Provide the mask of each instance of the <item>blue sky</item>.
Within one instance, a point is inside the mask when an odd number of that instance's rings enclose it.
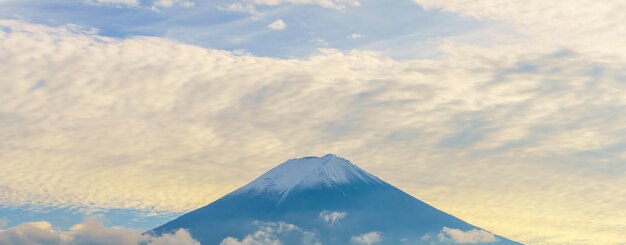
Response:
[[[487,21],[482,21],[439,11],[426,11],[418,5],[408,1],[383,2],[379,1],[361,1],[359,6],[348,6],[342,9],[331,9],[320,6],[290,4],[278,6],[255,6],[258,15],[227,10],[233,1],[223,1],[198,2],[191,8],[176,6],[154,9],[146,2],[142,6],[132,7],[120,5],[98,5],[83,1],[8,1],[0,12],[4,18],[20,18],[51,25],[77,24],[85,28],[96,28],[101,35],[121,38],[141,35],[165,37],[182,42],[213,48],[228,50],[245,50],[255,55],[275,57],[301,57],[310,55],[320,48],[334,48],[343,50],[358,49],[372,50],[388,53],[393,57],[410,58],[433,55],[429,40],[444,36],[452,36],[461,35],[491,24]],[[283,20],[287,27],[279,32],[265,27],[277,20]],[[416,45],[421,49],[410,52]]]
[[[289,158],[335,153],[420,199],[455,216],[500,235],[528,244],[615,244],[624,243],[626,190],[625,146],[626,124],[626,19],[624,1],[475,1],[261,0],[199,1],[185,0],[76,0],[58,1],[0,0],[0,170],[0,235],[25,230],[45,229],[51,236],[79,231],[94,232],[112,227],[144,230],[219,198]],[[137,231],[116,230],[137,239],[143,239]],[[94,223],[89,217],[98,217],[107,227]],[[187,242],[187,234],[176,235]]]

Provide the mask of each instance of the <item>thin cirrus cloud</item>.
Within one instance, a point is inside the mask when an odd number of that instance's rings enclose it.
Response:
[[[118,228],[109,228],[104,226],[97,220],[93,218],[87,218],[84,223],[78,224],[73,227],[68,231],[63,231],[57,230],[49,223],[44,221],[36,222],[28,222],[3,230],[0,229],[0,245],[28,244],[47,245],[83,245],[88,244],[93,245],[97,244],[108,245],[110,244],[121,245],[200,245],[200,243],[193,239],[189,233],[182,228],[174,233],[156,237],[150,235],[144,234],[137,230]]]
[[[562,8],[556,2],[532,1],[526,11],[508,11],[527,7],[510,2],[502,8],[483,2],[457,4],[418,0],[423,7],[502,22],[520,33],[502,36],[502,43],[473,45],[467,40],[483,40],[489,32],[435,39],[441,57],[399,61],[373,52],[324,49],[309,57],[285,59],[263,57],[198,47],[160,38],[136,37],[116,40],[66,26],[54,27],[20,21],[0,20],[0,75],[0,167],[0,203],[14,207],[28,205],[101,209],[118,208],[180,212],[203,206],[288,158],[335,152],[421,199],[478,226],[524,243],[611,244],[623,242],[626,219],[624,211],[626,176],[624,146],[626,100],[624,42],[619,26],[624,15],[614,14],[624,8],[619,2],[573,2],[587,6],[558,13],[579,26],[573,29],[567,21],[554,21],[539,26],[540,20],[553,16],[549,10]]]

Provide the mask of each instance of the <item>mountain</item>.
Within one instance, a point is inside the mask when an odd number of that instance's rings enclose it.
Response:
[[[199,241],[204,245],[259,244],[391,244],[444,244],[463,243],[520,244],[490,233],[443,212],[413,197],[363,170],[346,160],[331,154],[321,157],[308,157],[288,160],[244,186],[206,206],[190,212],[149,232],[157,235],[185,228]]]

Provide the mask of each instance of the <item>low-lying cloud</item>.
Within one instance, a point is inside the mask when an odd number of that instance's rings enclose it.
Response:
[[[181,229],[172,234],[165,234],[161,236],[142,235],[140,231],[136,230],[120,228],[111,228],[103,226],[99,221],[93,218],[87,218],[84,223],[75,225],[68,231],[61,231],[56,229],[49,223],[44,221],[24,223],[4,230],[0,230],[0,245],[14,245],[18,244],[23,245],[200,245],[200,243],[193,239],[189,233],[185,230]]]
[[[441,231],[437,236],[440,242],[448,242],[460,244],[473,244],[494,242],[498,240],[495,235],[489,232],[482,230],[477,229],[473,229],[466,231],[461,230],[452,228],[444,227]]]
[[[226,237],[219,245],[272,245],[291,244],[314,245],[321,245],[318,236],[315,232],[303,229],[295,225],[283,222],[255,222],[259,226],[258,230],[240,239],[233,237]]]
[[[373,231],[371,232],[370,232],[354,236],[351,237],[351,242],[357,244],[366,245],[370,245],[378,243],[382,241],[383,239],[383,232]]]

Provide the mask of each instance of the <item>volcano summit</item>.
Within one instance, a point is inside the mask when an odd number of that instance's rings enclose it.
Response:
[[[320,157],[308,157],[288,160],[259,177],[250,183],[202,208],[192,211],[149,232],[157,235],[178,230],[182,228],[187,229],[193,237],[205,245],[264,244],[328,244],[332,245],[365,244],[520,244],[481,229],[443,212],[415,198],[361,169],[347,160],[331,154]]]

